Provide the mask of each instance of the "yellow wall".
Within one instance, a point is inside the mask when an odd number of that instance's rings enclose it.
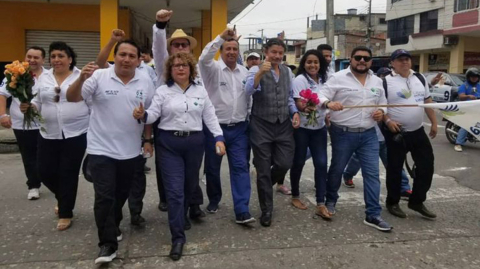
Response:
[[[0,61],[6,62],[24,58],[26,38],[25,37],[26,30],[41,30],[74,31],[100,32],[100,9],[98,5],[82,5],[60,4],[20,2],[10,2],[0,1],[0,17],[3,21],[0,25]],[[128,29],[124,29],[129,37],[130,33],[130,15],[128,10],[121,10],[119,16],[119,26],[128,26]]]

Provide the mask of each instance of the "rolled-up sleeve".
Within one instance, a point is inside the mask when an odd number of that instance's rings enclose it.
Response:
[[[247,77],[245,85],[245,90],[247,95],[252,95],[257,91],[261,91],[261,87],[259,84],[257,88],[254,88],[254,82],[256,73],[259,71],[259,67],[257,66],[253,66],[249,71]]]
[[[319,97],[321,104],[323,104],[328,101],[332,101],[335,96],[335,87],[336,79],[335,75],[330,78],[327,81],[324,85],[324,86],[321,92],[320,90]]]
[[[205,105],[202,116],[203,120],[203,121],[209,130],[213,135],[214,136],[216,141],[225,141],[223,136],[223,132],[219,124],[218,119],[216,116],[214,107],[208,96],[207,96],[205,100]]]

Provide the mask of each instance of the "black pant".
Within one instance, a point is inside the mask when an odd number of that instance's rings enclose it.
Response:
[[[82,161],[85,151],[87,142],[86,133],[79,136],[66,139],[45,139],[40,135],[38,139],[38,171],[40,179],[47,188],[54,193],[58,203],[60,218],[72,218],[76,200],[79,174]]]
[[[431,186],[434,170],[434,159],[433,150],[429,139],[425,132],[423,126],[417,130],[412,132],[405,132],[403,135],[403,142],[395,142],[393,139],[394,134],[386,130],[384,132],[387,149],[387,158],[388,162],[387,171],[386,182],[388,194],[387,195],[386,203],[390,205],[396,204],[400,201],[401,189],[401,174],[405,158],[407,153],[411,152],[412,157],[416,167],[413,182],[412,194],[409,200],[409,204],[422,204],[426,199],[426,195]]]
[[[37,156],[37,149],[39,133],[39,130],[19,130],[13,129],[21,155],[27,180],[28,189],[40,188],[41,184],[41,181],[38,175]]]
[[[136,166],[138,165],[140,156],[131,159],[123,160],[119,160],[104,156],[98,155],[89,155],[88,169],[91,171],[95,193],[94,210],[95,220],[98,230],[99,246],[107,245],[117,249],[118,245],[116,236],[117,230],[123,217],[122,213],[122,209],[129,195],[131,183],[134,176]]]
[[[143,199],[145,195],[146,191],[146,177],[144,167],[146,163],[147,159],[140,156],[138,159],[138,163],[136,164],[134,176],[131,185],[130,193],[128,199],[128,204],[131,216],[140,215],[142,211],[143,207]]]
[[[253,162],[257,171],[257,187],[260,205],[262,212],[269,212],[273,211],[273,190],[272,186],[284,178],[287,172],[291,167],[293,162],[295,143],[293,135],[293,128],[290,120],[286,120],[281,123],[270,123],[252,115],[250,126],[250,139],[253,151],[254,158]]]
[[[159,155],[160,149],[159,143],[157,143],[157,138],[158,140],[160,129],[159,131],[158,126],[159,120],[157,120],[152,126],[154,137],[154,146],[155,154],[154,152],[155,160],[156,177],[157,183],[157,187],[159,195],[160,202],[162,203],[166,203],[166,197],[164,188],[163,183],[161,170],[160,159]]]

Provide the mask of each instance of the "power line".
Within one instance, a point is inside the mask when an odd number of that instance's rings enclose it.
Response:
[[[235,21],[237,22],[241,20],[242,19],[247,15],[259,5],[263,0],[259,0],[259,1],[256,5],[251,8],[253,9],[251,9],[239,19]]]

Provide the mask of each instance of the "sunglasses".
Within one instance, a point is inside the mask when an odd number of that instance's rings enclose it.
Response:
[[[190,44],[188,43],[171,43],[171,47],[172,46],[175,48],[179,48],[181,47],[186,48],[190,46]]]
[[[356,55],[352,57],[356,60],[354,61],[361,61],[362,57],[366,63],[367,62],[368,62],[372,60],[372,57],[368,56],[367,56]]]
[[[54,99],[53,99],[55,103],[58,103],[60,100],[60,96],[61,88],[57,86],[57,87],[54,88],[54,90],[56,94],[54,97]]]

